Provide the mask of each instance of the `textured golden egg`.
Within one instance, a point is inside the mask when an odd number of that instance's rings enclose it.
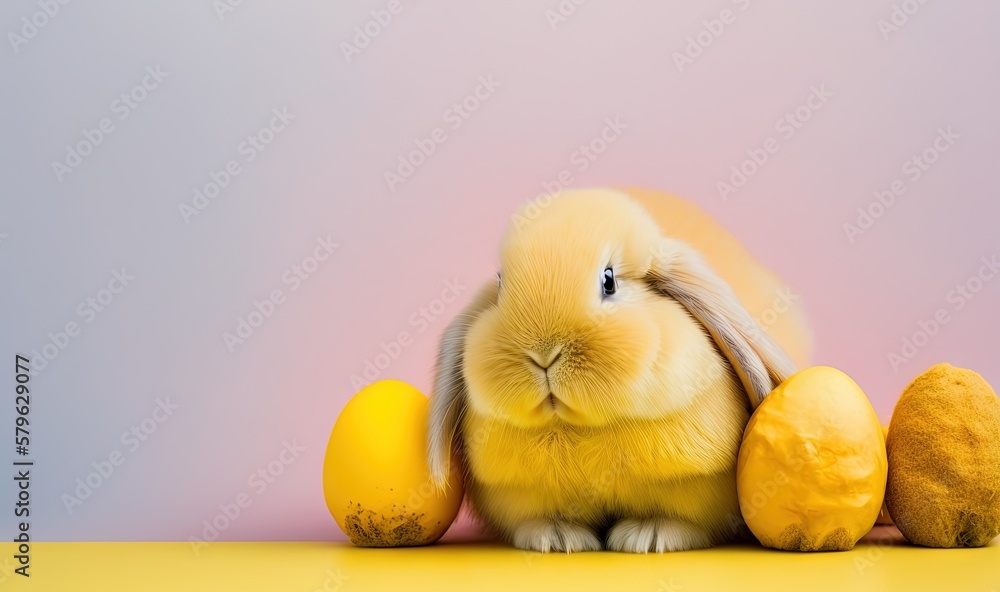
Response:
[[[442,536],[455,518],[462,500],[463,490],[460,469],[455,461],[445,490],[438,489],[431,483],[427,461],[427,438],[429,401],[419,390],[401,381],[383,380],[365,387],[350,400],[341,413],[332,431],[325,457],[323,473],[324,496],[329,510],[341,528],[355,545],[367,547],[392,547],[430,544]]]
[[[1000,534],[1000,399],[984,378],[975,372],[940,363],[915,379],[903,393],[896,405],[890,425],[887,443],[890,466],[886,502],[897,527],[911,543],[930,547],[982,547]]]
[[[874,524],[883,501],[887,470],[886,450],[880,423],[865,394],[851,378],[838,370],[827,367],[813,367],[793,375],[776,388],[758,407],[746,428],[738,459],[737,481],[741,510],[748,527],[764,546],[777,549],[806,551],[849,550]]]

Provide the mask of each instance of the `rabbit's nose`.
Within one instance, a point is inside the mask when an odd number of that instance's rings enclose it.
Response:
[[[562,345],[556,345],[546,352],[542,353],[530,349],[526,352],[535,365],[544,370],[548,369],[558,358],[562,350]]]

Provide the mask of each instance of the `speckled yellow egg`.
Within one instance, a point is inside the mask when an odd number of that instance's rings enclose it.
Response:
[[[861,388],[843,372],[829,367],[812,367],[791,376],[766,397],[751,418],[745,431],[738,459],[737,482],[741,510],[748,527],[764,546],[784,550],[817,551],[848,550],[873,527],[883,502],[887,472],[886,451],[882,429],[878,418]]]
[[[974,371],[939,363],[919,376],[906,388],[895,407],[890,426],[887,444],[890,466],[886,502],[897,527],[909,542],[926,547],[979,547],[987,545],[1000,534],[1000,399],[985,378]]]
[[[328,509],[354,545],[366,547],[392,547],[430,544],[440,538],[454,520],[461,504],[463,493],[461,474],[457,463],[453,461],[451,474],[445,488],[441,489],[432,484],[427,463],[428,419],[429,401],[418,389],[398,380],[382,380],[363,388],[345,406],[334,426],[325,455],[323,474],[324,494]]]

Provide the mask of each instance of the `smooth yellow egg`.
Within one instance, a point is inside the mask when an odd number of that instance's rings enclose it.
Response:
[[[333,429],[326,452],[323,474],[324,494],[328,508],[340,527],[355,545],[367,547],[392,547],[430,544],[440,538],[454,520],[461,504],[463,493],[461,471],[454,461],[447,485],[442,491],[431,483],[427,462],[428,421],[429,401],[418,389],[398,380],[383,380],[365,387],[350,400],[341,413]]]
[[[861,388],[843,372],[829,367],[813,367],[793,375],[776,388],[758,407],[746,428],[738,459],[737,482],[741,510],[748,527],[764,546],[777,549],[809,551],[848,550],[873,527],[881,507],[886,487],[887,465],[884,437],[878,418]]]

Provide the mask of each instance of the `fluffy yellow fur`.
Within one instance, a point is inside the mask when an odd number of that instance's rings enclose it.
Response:
[[[737,342],[730,348],[749,362],[760,352],[771,375],[779,374],[754,336],[759,330],[737,303],[727,305],[728,287],[704,300],[691,294],[687,305],[663,294],[654,280],[669,274],[664,261],[680,260],[672,253],[664,253],[668,228],[702,248],[737,280],[738,296],[760,307],[773,302],[780,284],[740,249],[734,239],[688,203],[668,196],[644,193],[639,197],[657,203],[657,219],[626,193],[606,189],[570,192],[545,205],[534,218],[525,211],[515,217],[501,247],[501,282],[482,289],[471,311],[450,327],[442,346],[442,362],[434,397],[442,397],[460,381],[461,413],[454,412],[451,400],[439,404],[441,417],[457,415],[471,501],[482,520],[522,548],[572,551],[604,548],[640,552],[696,548],[745,535],[736,493],[735,470],[740,441],[751,407],[744,384],[712,335]],[[742,347],[736,331],[709,332],[694,317],[717,314],[728,321],[730,313],[755,347]],[[791,323],[785,339],[804,356],[808,337]],[[612,297],[603,295],[601,280],[605,268],[612,268],[618,287]],[[691,306],[709,308],[726,303],[726,310],[692,313]],[[735,264],[727,263],[725,249],[731,249]],[[711,277],[705,290],[718,286]]]

